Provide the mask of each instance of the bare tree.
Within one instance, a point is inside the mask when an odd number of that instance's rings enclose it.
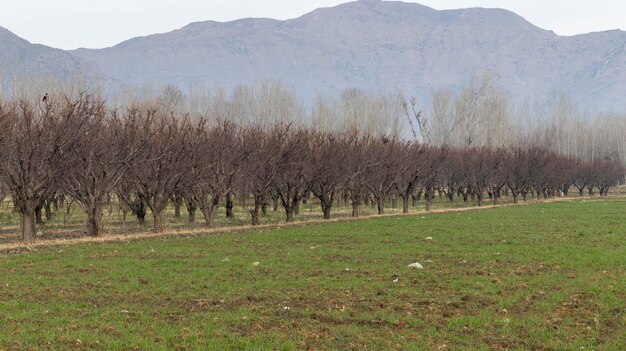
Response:
[[[270,134],[264,132],[264,129],[258,126],[252,126],[246,128],[243,133],[245,136],[243,149],[252,151],[247,161],[243,163],[242,170],[236,178],[235,185],[236,193],[240,203],[247,209],[251,216],[251,221],[252,225],[257,225],[260,223],[259,216],[259,212],[269,200],[269,192],[278,171],[278,161],[281,154],[275,151],[282,149],[282,137],[275,137]],[[286,133],[285,128],[278,128],[274,133]],[[252,206],[249,206],[250,196],[252,199]]]
[[[489,189],[493,181],[494,175],[497,173],[492,164],[492,159],[491,150],[482,146],[481,148],[469,148],[465,156],[464,165],[464,170],[465,180],[468,186],[476,197],[478,206],[482,206],[485,192]]]
[[[369,145],[372,141],[372,137],[366,135],[353,138],[347,147],[348,153],[347,158],[342,167],[342,172],[346,178],[344,186],[347,197],[350,199],[352,208],[352,217],[358,217],[359,213],[360,207],[365,199],[367,192],[367,188],[366,173],[376,164],[376,160],[372,158],[369,152],[370,150],[362,145]]]
[[[589,162],[581,162],[579,166],[578,171],[574,180],[573,185],[578,189],[580,198],[584,195],[584,190],[592,183],[593,171],[593,165]]]
[[[610,188],[619,184],[623,182],[625,174],[625,170],[624,166],[616,162],[611,161],[610,159],[605,159],[607,160],[596,161],[595,169],[597,169],[597,178],[596,183],[598,187],[600,192],[600,196],[607,196]]]
[[[76,200],[87,215],[87,223],[88,235],[101,236],[100,225],[103,208],[109,200],[109,196],[125,173],[129,163],[131,163],[136,152],[132,138],[135,131],[133,121],[124,120],[118,117],[116,113],[109,114],[103,100],[94,96],[89,110],[84,112],[90,114],[90,118],[85,125],[84,132],[78,135],[76,147],[68,151],[66,155],[63,176],[59,181],[64,192]]]
[[[83,132],[85,124],[92,115],[93,101],[89,95],[84,93],[76,97],[63,95],[50,97],[44,102],[36,104],[23,99],[10,103],[0,102],[0,128],[2,135],[0,139],[0,173],[11,193],[14,203],[22,218],[22,240],[27,242],[35,240],[35,211],[45,197],[51,194],[53,185],[61,175],[63,161],[69,151],[76,147],[78,136]]]
[[[286,214],[287,222],[292,222],[299,209],[299,205],[309,187],[305,172],[310,163],[311,152],[310,151],[309,139],[310,133],[304,130],[284,132],[282,129],[290,127],[286,126],[277,128],[270,136],[275,139],[272,144],[279,147],[274,151],[279,155],[277,162],[277,171],[272,183],[272,185],[279,197]]]
[[[401,153],[397,156],[400,158],[398,165],[399,168],[398,173],[399,173],[394,185],[397,192],[402,199],[403,205],[403,213],[409,213],[409,200],[412,195],[414,195],[416,189],[419,185],[419,181],[422,174],[422,168],[424,165],[422,162],[422,158],[427,148],[415,143],[404,143]]]
[[[335,202],[337,196],[340,192],[345,181],[341,166],[345,163],[348,156],[349,146],[356,137],[354,133],[339,134],[323,133],[314,133],[312,136],[310,166],[306,170],[306,177],[310,185],[310,189],[314,196],[319,199],[324,219],[331,219],[331,210]]]
[[[524,197],[524,201],[526,201],[526,195],[531,187],[531,183],[533,168],[533,160],[534,152],[528,150],[522,147],[514,147],[509,150],[505,156],[505,160],[503,168],[504,177],[513,197],[514,204],[518,204],[518,199],[521,193]]]
[[[250,154],[250,152],[241,148],[243,138],[237,126],[230,122],[220,122],[215,127],[207,128],[200,126],[198,144],[202,146],[194,148],[191,152],[196,155],[191,171],[192,181],[187,181],[186,192],[191,195],[187,197],[193,200],[202,213],[207,227],[212,226],[216,210],[222,198],[231,191],[235,177]]]
[[[396,186],[401,177],[400,173],[402,162],[405,161],[402,157],[405,152],[406,144],[394,138],[381,137],[383,138],[372,139],[370,145],[363,145],[368,151],[373,160],[371,166],[366,173],[366,187],[373,196],[377,204],[378,214],[384,214],[385,201],[388,199],[391,192]]]
[[[188,115],[177,116],[165,113],[153,105],[146,104],[132,107],[127,111],[126,118],[136,119],[135,123],[138,127],[135,141],[137,150],[138,160],[129,167],[128,173],[139,196],[151,210],[154,220],[154,230],[159,232],[164,230],[164,212],[171,196],[185,178],[185,174],[189,172],[192,159],[189,157],[191,150],[195,145],[193,125]]]
[[[503,88],[498,85],[496,80],[492,73],[486,72],[479,76],[475,76],[455,94],[450,89],[441,89],[434,92],[432,98],[432,107],[427,121],[432,135],[432,142],[439,145],[449,145],[457,147],[471,147],[478,146],[501,147],[506,145],[512,140],[509,133],[510,127],[508,97]]]
[[[420,161],[420,169],[418,181],[419,186],[423,189],[425,200],[426,211],[432,210],[432,202],[435,196],[435,191],[439,184],[439,180],[442,172],[444,171],[443,162],[450,151],[448,147],[444,146],[440,147],[433,147],[425,149],[424,153],[420,154],[419,163]]]

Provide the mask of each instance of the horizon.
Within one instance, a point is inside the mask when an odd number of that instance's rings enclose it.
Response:
[[[237,0],[225,5],[217,1],[209,1],[199,4],[191,0],[174,1],[164,0],[154,2],[136,1],[131,4],[117,0],[96,4],[88,4],[83,1],[71,0],[61,4],[47,2],[43,0],[27,0],[7,5],[0,15],[0,25],[20,37],[30,42],[66,50],[81,48],[103,48],[113,46],[132,38],[159,33],[164,33],[179,29],[191,23],[209,21],[226,22],[250,18],[271,18],[279,20],[293,19],[305,15],[318,8],[333,7],[353,1],[333,0],[300,1],[288,0],[269,0],[261,3],[251,0]],[[626,19],[619,13],[626,13],[626,3],[615,0],[603,0],[592,5],[583,0],[575,1],[558,0],[546,4],[538,0],[519,2],[507,0],[424,0],[403,2],[419,4],[440,10],[480,7],[487,8],[499,8],[516,13],[537,27],[552,31],[561,36],[567,36],[626,28]],[[537,12],[538,4],[542,4],[541,10]]]

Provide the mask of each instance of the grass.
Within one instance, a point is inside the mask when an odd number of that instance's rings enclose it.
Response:
[[[626,201],[622,199],[582,200],[465,212],[382,218],[362,221],[328,223],[202,236],[151,239],[116,243],[55,246],[0,257],[0,350],[427,350],[622,350],[626,349]],[[405,267],[416,260],[426,267],[421,271]],[[397,283],[392,282],[392,275],[400,277]]]

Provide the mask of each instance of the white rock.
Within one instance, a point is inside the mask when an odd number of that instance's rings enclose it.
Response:
[[[426,237],[425,240],[433,240],[433,238],[429,236],[430,237]]]
[[[42,237],[44,235],[42,231],[37,231],[36,236],[37,237]]]
[[[408,267],[409,268],[420,269],[424,269],[424,267],[418,262],[414,262],[416,263],[409,264]]]
[[[254,262],[253,261],[252,266],[256,267],[260,265],[260,262]]]

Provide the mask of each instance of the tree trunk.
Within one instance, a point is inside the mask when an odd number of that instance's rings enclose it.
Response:
[[[66,196],[62,194],[58,196],[58,205],[60,208],[64,208],[65,206],[65,202]]]
[[[448,191],[447,195],[449,202],[453,202],[454,200],[454,191]]]
[[[510,191],[512,192],[513,199],[513,203],[515,204],[518,204],[518,193],[514,191]]]
[[[432,207],[432,199],[434,198],[434,194],[430,195],[432,194],[425,193],[424,198],[425,196],[425,199],[426,211],[430,211]]]
[[[35,216],[34,212],[30,211],[25,211],[27,212],[22,213],[22,242],[31,242],[35,240]]]
[[[381,197],[376,199],[376,203],[378,212],[378,215],[383,215],[384,213],[384,197]]]
[[[136,214],[136,216],[138,220],[140,225],[142,225],[142,226],[146,224],[146,218],[145,220],[146,215],[146,211],[144,210],[145,211]]]
[[[266,214],[267,202],[264,196],[259,194],[255,194],[253,195],[254,201],[254,206],[252,210],[248,210],[251,216],[251,223],[254,227],[255,226],[260,224],[259,215],[259,209],[263,209],[264,213],[264,217]]]
[[[130,208],[133,213],[135,214],[141,226],[146,224],[145,216],[146,218],[146,205],[144,201],[140,200],[136,200],[135,202],[131,204]]]
[[[214,212],[210,207],[201,207],[201,212],[203,215],[204,221],[204,225],[209,228],[213,226],[213,216]]]
[[[195,221],[195,216],[196,208],[189,208],[189,207],[187,208],[188,214],[188,223],[194,223]]]
[[[153,210],[154,231],[158,233],[159,232],[163,232],[164,230],[164,214],[162,210]]]
[[[259,217],[259,207],[261,207],[257,204],[256,203],[253,209],[249,211],[251,215],[251,223],[254,227],[255,226],[260,224]]]
[[[46,220],[48,221],[52,220],[52,216],[53,216],[51,207],[52,201],[47,200],[45,201],[44,202],[44,208]]]
[[[396,209],[397,207],[397,197],[396,195],[392,195],[391,198],[391,204],[393,209]]]
[[[331,219],[331,211],[332,205],[325,205],[324,209],[323,210],[324,215],[323,216],[324,220],[328,220]]]
[[[43,224],[42,215],[42,209],[40,205],[38,205],[35,210],[35,218],[36,224],[41,225]]]
[[[409,211],[409,199],[410,195],[409,194],[405,194],[403,195],[402,196],[402,209],[404,214],[407,214]]]
[[[204,200],[203,201],[204,204],[200,207],[202,213],[205,221],[205,226],[207,227],[211,227],[213,226],[213,222],[215,215],[216,209],[218,208],[220,199],[218,196],[215,196],[210,203],[209,203]]]
[[[87,223],[88,235],[95,237],[101,237],[100,226],[100,222],[102,209],[99,205],[95,205],[88,209],[87,218],[88,216]]]
[[[124,228],[125,226],[127,214],[127,211],[126,210],[122,210],[122,222],[121,227]]]
[[[352,204],[352,212],[351,216],[354,217],[359,217],[359,209],[360,205],[358,201],[353,201]]]
[[[294,210],[292,209],[285,209],[286,211],[286,221],[289,222],[293,222],[294,218]]]
[[[172,200],[174,207],[174,217],[176,218],[180,218],[181,214],[181,208],[183,200],[183,197],[180,195],[175,195],[172,199]]]
[[[272,202],[273,200],[273,212],[279,211],[278,210],[279,202],[279,198],[277,197],[273,197]]]
[[[196,220],[196,210],[199,208],[193,200],[187,200],[185,204],[186,206],[187,204],[187,212],[189,216],[187,221],[190,223],[194,223]]]
[[[234,206],[232,198],[232,194],[229,191],[226,196],[226,217],[229,218],[234,218],[233,208]]]

